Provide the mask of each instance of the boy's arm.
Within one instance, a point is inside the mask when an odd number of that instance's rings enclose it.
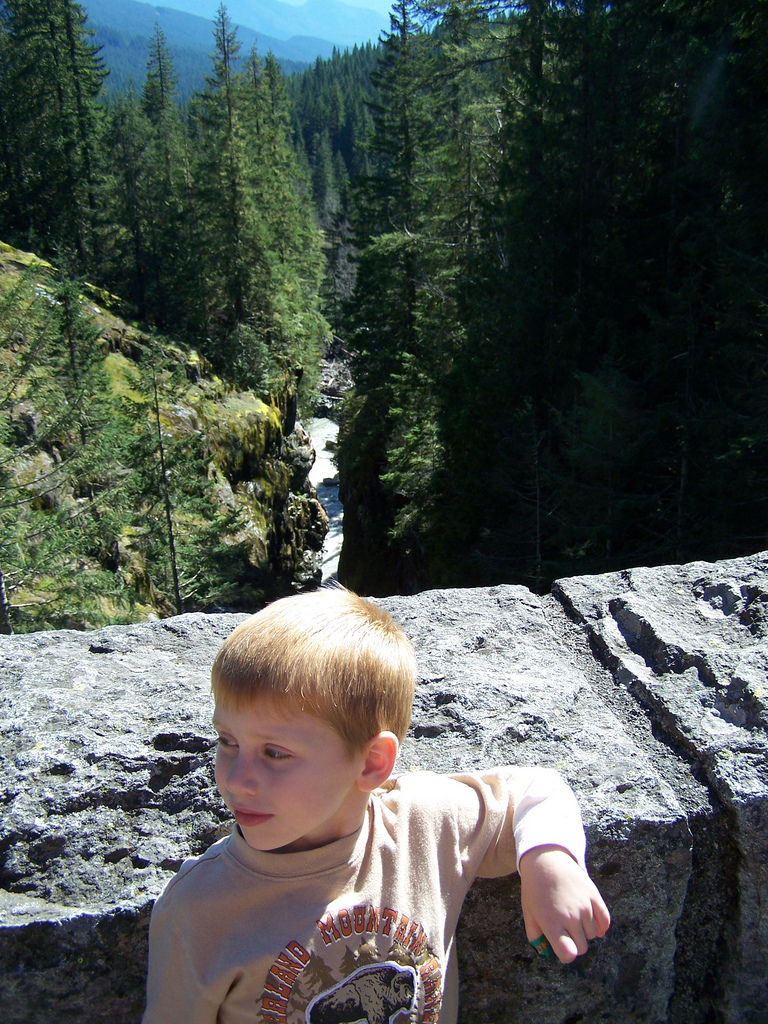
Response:
[[[588,876],[585,865],[586,844],[580,810],[573,792],[558,773],[550,769],[501,767],[480,775],[484,782],[495,789],[503,778],[507,791],[508,809],[505,822],[480,866],[479,874],[489,876],[507,873],[517,867],[521,880],[521,898],[527,936],[531,941],[545,936],[560,960],[567,963],[586,951],[588,940],[604,935],[610,925],[610,916],[599,892]]]
[[[172,909],[168,907],[167,903],[162,896],[155,905],[151,918],[149,936],[149,960],[147,986],[147,1002],[141,1024],[216,1024],[220,1002],[216,995],[203,989],[197,973],[192,967],[186,948],[188,944],[177,932],[174,926]]]

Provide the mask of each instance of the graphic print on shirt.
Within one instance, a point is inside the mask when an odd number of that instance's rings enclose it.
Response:
[[[417,973],[413,967],[405,967],[389,962],[360,967],[349,976],[328,990],[314,997],[306,1009],[305,1018],[306,1024],[351,1024],[363,1020],[370,1024],[389,1024],[405,1013],[410,1017],[416,998]]]
[[[260,1020],[265,1024],[437,1024],[442,998],[442,966],[430,947],[423,926],[395,910],[365,905],[336,909],[317,922],[316,930],[309,940],[289,942],[270,967],[260,1001]]]

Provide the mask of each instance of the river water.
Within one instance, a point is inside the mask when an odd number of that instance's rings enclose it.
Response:
[[[322,577],[323,581],[335,578],[343,536],[343,508],[338,496],[339,487],[338,472],[333,460],[333,452],[326,447],[329,442],[334,447],[338,437],[338,425],[330,419],[322,418],[315,418],[305,422],[304,426],[311,438],[316,454],[315,462],[309,474],[310,482],[315,486],[319,498],[329,516],[329,530],[325,540],[322,556]]]

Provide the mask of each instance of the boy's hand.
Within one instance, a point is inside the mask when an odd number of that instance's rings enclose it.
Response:
[[[587,874],[563,848],[551,845],[536,847],[525,853],[520,862],[521,898],[527,938],[531,941],[545,935],[558,959],[566,964],[587,951],[589,940],[604,936],[610,924],[610,914],[598,890]]]

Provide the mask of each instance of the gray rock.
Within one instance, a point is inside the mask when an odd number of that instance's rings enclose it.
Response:
[[[648,569],[560,581],[545,599],[518,587],[430,592],[383,601],[415,640],[420,676],[411,732],[401,752],[400,768],[464,769],[505,762],[556,766],[577,790],[587,827],[590,869],[612,910],[612,930],[572,966],[537,959],[525,940],[515,878],[479,882],[472,889],[459,927],[463,1024],[601,1021],[754,1024],[768,1020],[766,906],[768,896],[766,663],[768,554],[728,562]],[[229,826],[213,782],[208,673],[215,652],[242,615],[187,615],[158,622],[99,630],[0,637],[0,801],[0,989],[4,1020],[14,1024],[137,1024],[142,1011],[147,927],[151,903],[184,857],[201,852]]]
[[[692,842],[687,816],[673,784],[678,765],[659,764],[652,744],[641,743],[602,698],[598,686],[609,684],[605,672],[591,660],[585,643],[551,600],[543,601],[521,587],[500,587],[489,590],[434,592],[385,602],[414,638],[422,674],[411,733],[402,753],[406,763],[444,770],[473,768],[492,763],[540,764],[559,769],[574,787],[581,803],[590,846],[589,867],[611,909],[614,924],[607,938],[573,966],[536,962],[526,945],[515,881],[480,882],[475,886],[464,914],[459,936],[463,1021],[619,1020],[623,1021],[664,1021],[675,986],[676,924],[683,914],[692,867]],[[707,807],[706,790],[694,782],[687,799],[695,814]]]
[[[238,617],[195,614],[162,621],[85,633],[64,631],[5,638],[0,647],[3,818],[0,827],[3,899],[0,903],[0,980],[4,1019],[10,1022],[131,1022],[140,1019],[146,959],[146,931],[151,903],[185,856],[203,851],[217,835],[224,817],[211,780],[209,668],[214,654]]]
[[[659,569],[636,569],[600,577],[567,579],[555,584],[554,591],[571,614],[587,626],[594,648],[615,679],[650,717],[661,740],[707,789],[713,811],[709,818],[692,824],[707,845],[697,848],[700,861],[707,849],[708,871],[722,867],[705,885],[703,874],[695,879],[701,891],[690,895],[701,903],[696,919],[681,923],[691,929],[685,955],[691,957],[704,936],[698,922],[708,908],[709,977],[701,976],[699,996],[715,1000],[724,1021],[756,1021],[768,1020],[768,684],[768,555],[714,564],[698,563]],[[712,849],[712,830],[719,839]]]

